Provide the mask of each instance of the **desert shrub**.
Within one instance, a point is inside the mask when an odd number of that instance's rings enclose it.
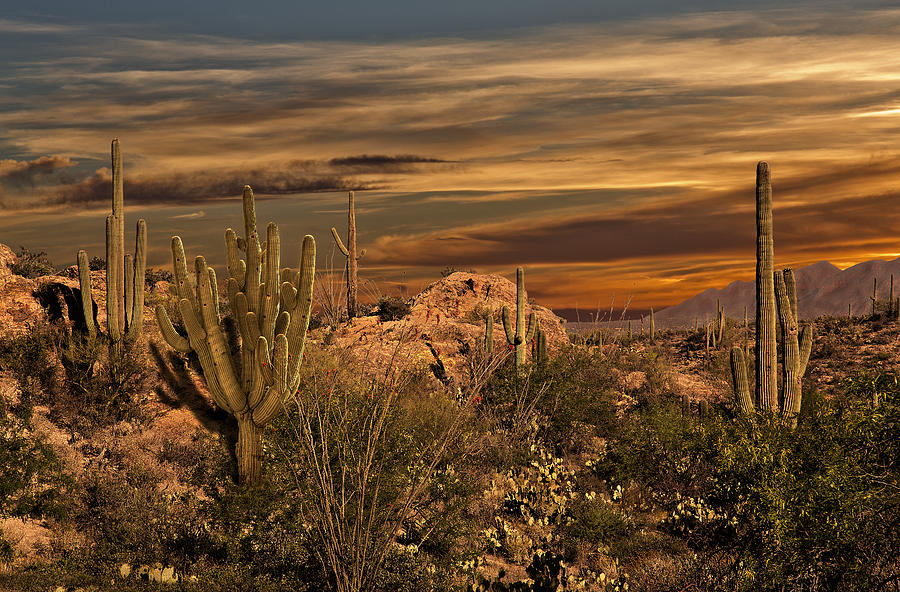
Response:
[[[91,337],[74,332],[59,331],[57,338],[57,351],[67,378],[54,399],[50,416],[55,420],[72,426],[95,427],[130,419],[143,420],[144,416],[139,399],[147,373],[142,349],[135,343],[124,341],[116,351],[111,351],[103,336]]]
[[[17,255],[17,261],[8,265],[9,269],[15,274],[31,279],[56,273],[56,269],[50,260],[46,252],[42,251],[35,252],[21,245]]]
[[[590,498],[582,497],[573,503],[569,511],[570,521],[564,528],[567,535],[596,545],[599,544],[610,545],[630,535],[634,529],[633,520],[614,505],[597,495]]]
[[[26,333],[16,336],[10,336],[0,339],[0,370],[11,373],[18,383],[19,402],[14,410],[18,416],[26,419],[30,417],[33,405],[46,403],[55,390],[55,364],[53,360],[54,331],[43,323],[29,324]],[[0,411],[5,411],[6,405],[4,401],[0,405]]]
[[[606,483],[610,490],[618,489],[629,496],[636,505],[644,504],[655,498],[654,492],[665,492],[668,497],[680,495],[687,497],[695,494],[709,478],[708,472],[692,456],[690,448],[694,426],[691,419],[682,417],[680,408],[673,400],[656,400],[640,406],[628,413],[619,426],[617,431],[607,443],[605,451],[595,460],[590,461],[589,467],[594,474]]]
[[[64,476],[61,463],[49,446],[29,435],[24,422],[13,416],[0,417],[0,517],[37,518],[62,518],[66,508],[66,493],[71,485],[71,480]]]
[[[447,266],[442,269],[441,274],[441,278],[447,277],[452,274],[458,272],[465,272],[474,274],[478,272],[475,269],[458,267],[454,266]]]
[[[148,268],[145,272],[145,286],[148,288],[152,288],[157,282],[161,281],[172,282],[174,278],[173,273],[165,269]]]
[[[529,425],[534,426],[535,434],[560,451],[581,451],[592,437],[608,432],[613,424],[615,415],[614,380],[610,364],[599,352],[568,348],[551,357],[547,364],[529,366],[524,374],[516,370],[512,355],[494,372],[485,388],[484,406],[511,434],[529,435]]]
[[[379,299],[377,307],[377,315],[381,321],[392,321],[401,319],[408,315],[410,311],[410,307],[403,299],[396,297],[387,297]]]
[[[105,258],[94,256],[89,261],[89,271],[98,271],[106,269],[106,260]]]
[[[268,435],[266,467],[273,487],[281,491],[282,511],[296,515],[295,523],[307,525],[311,552],[336,590],[371,589],[376,584],[387,590],[431,589],[446,583],[462,527],[454,518],[467,489],[459,468],[466,456],[461,445],[472,424],[466,421],[472,404],[424,389],[423,372],[397,373],[375,381],[363,375],[350,360],[335,358],[321,351],[311,350],[302,370],[303,378],[296,398]]]

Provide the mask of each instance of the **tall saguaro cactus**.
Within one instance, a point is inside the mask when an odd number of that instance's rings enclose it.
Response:
[[[229,304],[241,336],[241,372],[235,368],[226,340],[220,327],[216,274],[201,255],[195,259],[195,276],[188,275],[182,240],[176,236],[171,239],[178,307],[187,332],[186,337],[177,333],[163,306],[157,305],[156,317],[164,338],[175,349],[185,353],[194,350],[197,354],[210,392],[216,404],[236,418],[239,432],[236,450],[240,483],[255,485],[261,481],[261,433],[264,426],[282,411],[284,402],[297,390],[310,316],[315,269],[316,246],[314,238],[307,234],[303,239],[298,272],[280,266],[280,238],[277,225],[271,221],[267,227],[267,242],[260,246],[252,189],[245,185],[243,193],[245,236],[239,238],[230,227],[225,234],[229,277],[227,287]],[[240,258],[239,251],[244,251],[245,259]]]
[[[795,277],[790,268],[774,272],[774,245],[772,228],[771,187],[767,162],[759,162],[757,170],[757,331],[756,356],[756,400],[750,398],[743,348],[739,346],[732,347],[730,359],[736,401],[742,413],[749,414],[756,408],[775,412],[779,410],[779,394],[777,388],[777,350],[775,332],[776,312],[780,323],[783,349],[781,415],[793,424],[801,406],[801,379],[805,372],[812,347],[813,327],[811,323],[805,325],[798,335],[798,318]]]
[[[768,162],[760,161],[757,166],[756,187],[757,260],[756,269],[756,295],[757,315],[756,328],[757,332],[756,349],[756,382],[755,403],[757,407],[773,411],[778,409],[777,375],[776,312],[774,282],[774,251],[771,184]]]
[[[509,307],[504,305],[502,309],[502,320],[508,343],[515,347],[515,362],[517,368],[521,367],[525,361],[527,343],[533,338],[536,326],[536,319],[533,310],[529,315],[526,327],[525,308],[525,302],[524,271],[522,267],[517,267],[517,286],[516,317],[515,328],[511,324]]]
[[[112,214],[106,218],[107,316],[107,331],[109,339],[116,347],[122,338],[132,340],[140,336],[143,327],[144,287],[146,264],[146,249],[147,235],[146,224],[143,219],[138,220],[134,254],[124,253],[124,189],[120,143],[117,137],[111,145],[112,179]],[[96,335],[91,294],[90,271],[86,250],[78,250],[77,257],[81,301],[87,332],[92,338]]]
[[[346,265],[347,287],[347,301],[348,319],[354,318],[358,311],[358,259],[365,255],[365,249],[358,254],[357,249],[354,192],[350,190],[349,194],[348,217],[348,232],[346,247],[334,226],[331,229],[332,235],[338,248],[347,259]]]

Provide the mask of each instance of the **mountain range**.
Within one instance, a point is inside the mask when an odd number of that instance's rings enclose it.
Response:
[[[873,260],[860,263],[842,270],[828,261],[823,261],[795,270],[798,306],[798,313],[801,319],[811,319],[822,315],[843,316],[849,313],[856,316],[872,313],[873,280],[877,279],[878,299],[886,301],[889,297],[892,273],[898,280],[898,286],[894,293],[895,297],[900,296],[900,257],[891,261]],[[655,313],[655,321],[659,327],[677,327],[691,325],[697,320],[701,323],[715,319],[717,299],[724,307],[727,316],[742,320],[745,306],[751,323],[756,318],[755,281],[735,281],[721,289],[710,288],[683,302]]]

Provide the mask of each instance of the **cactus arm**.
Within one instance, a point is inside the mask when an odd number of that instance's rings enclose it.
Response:
[[[772,227],[772,196],[769,166],[766,162],[760,161],[757,166],[756,195],[757,251],[756,288],[757,320],[756,366],[756,405],[760,410],[778,411],[776,329],[776,319],[774,285],[774,247]]]
[[[302,244],[297,303],[291,312],[291,321],[288,326],[286,333],[290,366],[289,373],[291,378],[288,391],[283,394],[288,395],[296,390],[300,380],[299,371],[304,353],[307,333],[309,325],[315,276],[316,250],[315,239],[310,235],[305,235]]]
[[[211,291],[211,305],[213,309],[215,322],[218,325],[220,318],[221,318],[219,304],[218,286],[216,274],[212,267],[208,267],[209,283]]]
[[[86,251],[80,249],[77,254],[77,263],[79,278],[79,284],[81,295],[81,306],[85,321],[85,326],[87,331],[91,338],[96,337],[96,326],[94,322],[92,293],[91,290],[91,281],[89,264]]]
[[[258,312],[259,308],[260,278],[260,249],[258,239],[254,237],[248,241],[247,250],[247,271],[244,289],[251,312]]]
[[[800,359],[797,324],[791,313],[792,307],[785,279],[787,273],[775,272],[773,278],[780,324],[783,348],[783,357],[782,372],[783,378],[782,415],[787,418],[793,418],[799,413],[801,401],[801,377],[799,373]]]
[[[284,334],[290,322],[290,313],[286,310],[282,310],[279,314],[276,320],[275,325],[275,335]]]
[[[336,229],[333,226],[331,229],[332,235],[336,245],[341,252],[345,257],[349,257],[349,252],[340,237]]]
[[[219,328],[218,318],[216,314],[216,306],[213,300],[213,292],[210,281],[211,277],[205,260],[201,255],[194,260],[199,283],[198,290],[202,323],[206,333],[206,341],[213,364],[217,381],[226,397],[230,408],[238,412],[244,411],[246,405],[246,400],[238,381],[229,348]]]
[[[125,289],[124,296],[125,328],[125,334],[130,337],[131,333],[133,320],[132,320],[134,297],[134,263],[132,254],[127,253],[124,255]]]
[[[284,310],[292,310],[296,305],[297,301],[298,291],[291,281],[283,281],[281,285],[281,308]]]
[[[255,204],[252,190],[249,185],[245,185],[242,192],[243,217],[244,221],[245,232],[244,236],[245,240],[245,249],[249,244],[250,240],[255,238],[258,239],[256,215],[255,210]]]
[[[745,362],[743,349],[739,346],[734,346],[731,351],[730,361],[735,397],[735,401],[741,414],[746,415],[753,413],[754,409],[754,405],[749,390],[747,374],[747,366]]]
[[[286,393],[289,386],[290,378],[288,375],[289,370],[288,363],[288,343],[286,335],[282,333],[275,336],[274,355],[274,379],[275,385],[280,393]]]
[[[238,240],[234,231],[230,228],[227,228],[225,236],[227,266],[230,278],[234,279],[237,283],[238,291],[243,289],[247,270],[245,261],[240,258]]]
[[[272,370],[272,366],[269,355],[267,342],[264,337],[260,337],[256,349],[257,361],[259,365],[260,374],[264,385],[269,386],[274,385],[274,379]],[[257,406],[259,396],[261,396],[263,389],[259,389],[259,393],[255,396],[251,398],[251,406]]]
[[[811,352],[814,336],[814,326],[811,322],[804,325],[800,333],[800,341],[799,345],[800,355],[800,364],[799,373],[801,377],[805,375]]]
[[[486,322],[484,342],[484,351],[487,353],[491,353],[493,349],[493,327],[494,323],[493,318],[493,312],[490,310],[486,318]]]
[[[237,292],[234,298],[233,305],[235,317],[243,343],[246,344],[251,337],[251,329],[250,329],[247,316],[249,312],[249,308],[246,296],[243,292]]]
[[[192,283],[187,271],[185,252],[181,238],[177,236],[172,236],[171,247],[173,258],[173,265],[176,293],[179,299],[186,298],[193,301],[196,297]]]
[[[798,314],[796,290],[796,283],[794,274],[792,268],[786,268],[782,271],[783,275],[789,304],[790,302],[792,316],[795,323],[799,324],[800,320]]]
[[[535,337],[536,333],[539,329],[537,320],[534,312],[530,312],[528,319],[527,328],[525,336],[525,342],[529,342]]]
[[[136,234],[134,264],[133,292],[132,329],[131,333],[135,339],[143,333],[144,300],[144,291],[146,271],[146,254],[147,234],[146,223],[144,219],[139,219],[136,228]]]
[[[280,284],[278,280],[280,265],[280,240],[277,227],[274,223],[270,223],[267,228],[268,240],[269,247],[267,251],[266,273],[262,301],[259,309],[261,313],[260,320],[261,324],[260,331],[270,342],[274,343],[276,319],[279,313],[278,307],[280,300]]]
[[[238,281],[234,278],[229,278],[226,283],[226,293],[228,298],[229,306],[233,317],[239,325],[241,320],[238,320],[237,298],[240,291]],[[243,336],[243,331],[241,333]]]
[[[229,413],[234,413],[216,376],[216,367],[207,342],[207,333],[196,316],[193,304],[187,298],[183,298],[178,302],[178,307],[185,325],[190,345],[197,355],[208,387],[213,400],[220,408]]]
[[[189,353],[192,349],[189,340],[177,333],[165,309],[162,305],[157,305],[155,312],[158,325],[162,335],[168,344],[176,350],[182,353]]]
[[[511,345],[516,345],[516,339],[514,331],[511,325],[510,318],[510,312],[508,307],[504,305],[501,312],[501,318],[502,322],[505,332],[507,341]]]
[[[118,318],[118,307],[115,295],[115,287],[117,284],[117,267],[115,263],[115,233],[116,229],[114,216],[109,215],[106,220],[107,242],[107,327],[110,340],[115,343],[119,340],[120,336]]]
[[[256,342],[261,335],[259,328],[259,322],[256,313],[251,311],[246,314],[245,321],[248,332],[248,339],[252,342]]]

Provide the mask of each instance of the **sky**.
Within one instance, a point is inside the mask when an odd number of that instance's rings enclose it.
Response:
[[[214,266],[224,265],[224,229],[241,227],[240,188],[253,186],[261,225],[275,219],[281,228],[284,262],[296,260],[303,233],[317,237],[319,269],[344,269],[328,230],[335,225],[345,236],[347,191],[355,189],[362,276],[367,297],[416,293],[449,266],[514,277],[516,266],[524,266],[529,296],[559,311],[665,307],[708,288],[753,278],[755,262],[754,180],[757,160],[769,161],[773,180],[776,265],[799,267],[826,259],[842,268],[868,259],[900,257],[896,231],[900,210],[900,10],[885,2],[829,3],[728,2],[465,0],[449,3],[346,0],[326,3],[258,1],[128,2],[44,0],[0,12],[0,238],[0,243],[47,251],[58,267],[74,263],[77,249],[102,257],[110,196],[109,148],[112,137],[120,137],[125,163],[126,226],[130,235],[139,216],[149,223],[149,265],[170,269],[170,236],[181,235],[190,257],[203,253]]]

